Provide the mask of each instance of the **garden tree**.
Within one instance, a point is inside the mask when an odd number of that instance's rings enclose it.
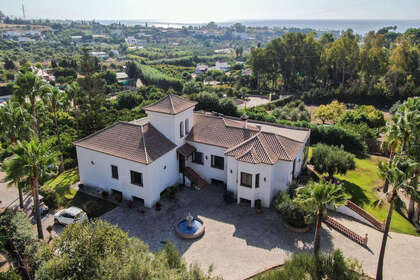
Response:
[[[134,92],[128,91],[126,92],[120,93],[117,97],[117,105],[119,109],[132,109],[137,106],[141,104],[143,101],[143,99],[141,95]]]
[[[388,67],[388,62],[386,50],[384,47],[384,36],[380,34],[375,33],[374,31],[371,31],[365,36],[363,48],[360,51],[360,70],[362,71],[363,75],[367,80],[371,80],[375,76],[385,75]]]
[[[16,186],[18,190],[19,202],[19,208],[23,210],[24,209],[24,205],[23,192],[26,187],[30,185],[30,183],[23,170],[19,168],[17,168],[16,169],[15,162],[5,160],[1,167],[1,170],[6,173],[6,175],[3,182],[7,182],[8,187]]]
[[[337,250],[329,254],[320,254],[317,258],[306,253],[294,254],[293,257],[285,262],[281,269],[276,269],[255,277],[256,280],[316,280],[320,279],[339,280],[360,280],[363,274],[362,268],[356,259],[349,259],[345,258],[340,250]]]
[[[101,78],[105,80],[105,81],[108,85],[112,84],[117,83],[116,73],[108,70],[106,71],[101,73]]]
[[[15,62],[14,64],[13,60],[8,57],[5,57],[4,60],[4,68],[7,70],[12,70],[16,69]]]
[[[251,48],[250,56],[249,61],[253,74],[256,78],[257,85],[258,89],[261,85],[262,79],[264,75],[266,72],[267,66],[270,62],[267,58],[265,49],[261,48]]]
[[[126,70],[128,77],[132,79],[136,79],[140,77],[141,73],[137,66],[138,65],[134,62],[127,62],[126,66]]]
[[[44,104],[48,106],[51,110],[53,114],[54,129],[57,140],[57,144],[59,152],[59,158],[60,162],[59,167],[59,173],[62,173],[64,170],[64,166],[63,149],[61,139],[61,134],[57,119],[57,110],[63,109],[63,108],[67,107],[67,97],[65,92],[61,91],[57,88],[50,88],[43,96],[43,100]]]
[[[37,98],[42,98],[46,90],[48,90],[48,85],[39,77],[37,77],[33,72],[27,71],[18,75],[15,85],[15,90],[14,94],[17,99],[21,104],[25,104],[27,99],[29,99],[31,106],[33,120],[35,129],[36,129],[39,140],[42,142],[42,137],[40,128],[38,120],[37,107],[37,103],[36,105]]]
[[[39,264],[35,274],[35,279],[94,279],[109,280],[113,279],[132,280],[142,279],[209,280],[214,278],[204,274],[197,266],[187,266],[173,246],[168,242],[163,250],[155,254],[150,252],[147,246],[137,238],[130,237],[118,227],[103,221],[99,220],[67,226],[61,234],[50,245],[40,247],[33,260]]]
[[[398,154],[394,159],[391,166],[383,162],[379,163],[379,172],[382,178],[388,181],[392,188],[388,191],[384,197],[376,202],[377,205],[381,205],[387,201],[389,205],[387,217],[384,230],[382,243],[378,261],[376,280],[383,280],[383,263],[388,235],[395,201],[399,198],[400,191],[402,190],[411,195],[418,196],[419,194],[417,190],[417,176],[413,173],[419,168],[419,164],[405,155]]]
[[[314,165],[315,170],[321,173],[328,173],[328,178],[333,179],[334,174],[345,174],[349,170],[355,169],[355,164],[354,155],[338,147],[334,146],[330,146],[320,143],[318,143],[314,148],[310,162],[310,163]]]
[[[314,255],[317,256],[319,252],[320,246],[320,235],[322,218],[324,213],[328,206],[337,207],[344,205],[349,197],[345,193],[343,189],[342,185],[338,185],[327,183],[322,181],[318,183],[312,182],[305,186],[297,189],[296,194],[294,201],[302,206],[308,213],[312,213],[317,216],[316,227],[314,241]]]
[[[21,107],[19,103],[9,100],[4,105],[0,107],[0,131],[3,137],[7,137],[10,141],[13,146],[19,138],[21,140],[26,139],[31,130],[29,124],[31,121],[31,116],[25,108]]]
[[[22,258],[23,264],[18,270],[24,279],[32,279],[26,265],[26,258],[28,257],[27,250],[28,247],[35,243],[35,235],[32,228],[32,225],[26,216],[24,212],[9,209],[0,215],[0,253],[3,249],[8,252],[10,256],[16,256],[17,253]],[[19,280],[21,279],[18,274],[9,269],[9,273],[0,273],[0,280]]]
[[[237,106],[236,105],[231,98],[225,98],[221,100],[219,106],[219,112],[220,112],[225,115],[230,116],[237,116],[238,114]]]
[[[34,138],[30,142],[22,141],[18,141],[16,145],[13,148],[14,155],[8,158],[5,163],[7,176],[15,177],[15,175],[22,175],[21,179],[14,178],[17,180],[22,181],[29,177],[31,183],[33,200],[34,200],[35,217],[37,225],[38,235],[38,239],[43,239],[43,233],[39,208],[39,197],[38,193],[39,189],[39,181],[41,173],[45,172],[55,166],[56,158],[56,153],[51,151],[49,145],[40,142],[38,139]]]
[[[79,104],[82,120],[81,126],[83,125],[85,135],[92,133],[104,127],[103,118],[104,113],[101,107],[104,105],[105,101],[104,87],[105,83],[98,73],[95,73],[96,69],[95,60],[88,54],[88,49],[84,48],[81,63],[82,75],[83,73],[85,77],[77,79],[81,90],[81,95],[78,97],[84,97],[79,100]]]
[[[346,111],[346,105],[342,103],[339,103],[336,99],[329,104],[325,105],[321,105],[314,111],[312,115],[314,119],[318,119],[322,121],[324,125],[326,121],[337,122],[343,113],[344,114]]]
[[[416,45],[420,45],[420,28],[408,28],[405,33],[406,36],[410,42],[412,46]]]
[[[354,110],[350,110],[346,111],[344,115],[342,115],[339,121],[340,124],[357,124],[364,123],[371,128],[383,128],[386,124],[384,115],[380,110],[376,110],[374,106],[364,105],[360,105],[362,106],[357,106]]]
[[[411,47],[407,38],[403,37],[399,42],[398,46],[393,50],[391,55],[389,59],[390,67],[389,71],[394,72],[400,72],[412,79],[413,79],[417,86],[420,82],[420,72],[419,68],[420,62],[418,49]]]
[[[72,83],[67,85],[65,90],[67,96],[69,100],[73,105],[73,111],[75,118],[76,130],[78,139],[80,138],[79,119],[79,102],[81,98],[80,95],[81,90],[79,84],[76,82],[72,82]]]
[[[325,33],[320,37],[319,42],[322,45],[327,45],[333,42],[334,42],[334,38],[333,34],[329,33]]]
[[[196,106],[196,110],[202,110],[210,112],[215,111],[213,112],[218,112],[220,107],[219,100],[218,96],[214,93],[210,93],[205,91],[206,92],[203,92],[199,93],[195,100],[199,103]]]
[[[334,82],[337,86],[339,84],[344,85],[347,80],[352,78],[356,76],[359,58],[358,35],[353,34],[353,30],[349,29],[342,34],[342,36],[332,43],[331,47],[327,50],[327,61],[330,66],[334,69]]]

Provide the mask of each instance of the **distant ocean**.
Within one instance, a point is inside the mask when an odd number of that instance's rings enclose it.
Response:
[[[321,31],[342,31],[350,28],[358,34],[365,34],[372,30],[376,31],[385,26],[397,26],[397,32],[405,32],[408,28],[413,27],[420,28],[420,20],[237,20],[239,21],[219,22],[215,23],[222,26],[228,26],[238,22],[248,26],[258,27],[262,27],[266,26],[271,27],[285,27],[289,28],[294,27],[303,29],[304,28],[309,28]],[[119,23],[127,25],[145,25],[147,21],[148,26],[179,28],[190,25],[195,26],[202,25],[206,23],[184,23],[161,20],[99,20],[100,23],[104,24]]]

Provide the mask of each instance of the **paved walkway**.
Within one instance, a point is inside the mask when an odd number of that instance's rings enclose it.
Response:
[[[264,214],[256,214],[255,210],[245,205],[226,205],[222,198],[222,190],[215,186],[209,186],[200,191],[194,191],[187,189],[177,194],[177,201],[162,200],[162,210],[146,209],[146,213],[142,214],[136,209],[130,209],[118,207],[102,216],[103,219],[118,225],[124,230],[141,239],[150,246],[151,250],[156,251],[163,247],[166,240],[172,241],[186,260],[191,263],[196,261],[206,272],[210,264],[214,266],[213,275],[220,275],[229,280],[241,279],[264,268],[282,263],[294,253],[311,250],[314,231],[301,234],[292,233],[283,226],[281,219],[273,209],[264,209]],[[375,276],[377,259],[382,234],[376,230],[347,218],[332,212],[332,216],[361,235],[369,234],[368,248],[363,247],[351,241],[341,234],[323,225],[321,246],[323,251],[331,251],[335,248],[341,248],[347,257],[355,257],[363,264],[364,272]],[[420,268],[418,258],[420,250],[420,238],[401,234],[391,233],[388,243],[385,265],[385,279],[416,279],[420,273]],[[173,227],[179,219],[184,218],[190,212],[205,221],[206,233],[201,239],[194,241],[179,240],[174,234]]]

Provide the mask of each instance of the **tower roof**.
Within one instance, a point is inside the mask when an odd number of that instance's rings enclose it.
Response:
[[[194,106],[198,103],[196,102],[184,99],[176,95],[172,94],[168,94],[166,97],[150,105],[144,107],[144,110],[147,111],[157,112],[167,114],[174,115],[182,112]]]

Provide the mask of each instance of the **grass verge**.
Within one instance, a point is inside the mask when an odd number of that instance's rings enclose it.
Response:
[[[70,187],[79,181],[79,174],[77,169],[72,169],[64,172],[55,178],[47,182],[42,188],[54,191],[57,195],[57,204],[59,208],[64,208],[72,206],[78,207],[82,209],[87,213],[90,218],[98,217],[107,212],[111,210],[116,207],[112,203],[96,198],[76,190]]]

